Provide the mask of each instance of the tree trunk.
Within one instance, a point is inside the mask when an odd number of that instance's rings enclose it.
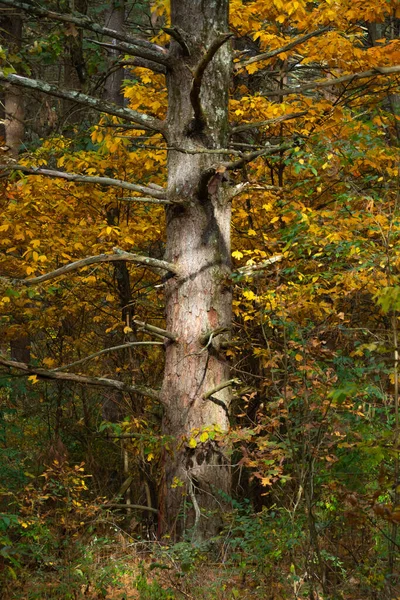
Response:
[[[119,105],[123,106],[123,102],[122,85],[124,77],[124,71],[123,67],[117,68],[116,64],[112,64],[111,65],[111,72],[107,77],[104,89],[104,98],[109,101],[114,102]],[[119,32],[123,32],[125,21],[125,4],[123,0],[113,0],[110,6],[107,10],[105,22],[106,27]],[[118,61],[120,54],[119,50],[110,50],[110,56],[114,63]],[[114,44],[117,40],[113,40]]]
[[[210,439],[201,442],[197,434],[207,428],[227,431],[229,424],[227,413],[230,400],[230,387],[214,394],[212,399],[204,399],[205,393],[229,379],[229,368],[220,355],[220,343],[228,334],[215,336],[206,348],[201,341],[205,334],[222,327],[229,329],[231,321],[231,291],[229,279],[231,268],[230,233],[231,206],[223,187],[223,174],[212,169],[223,157],[206,150],[226,147],[228,135],[228,96],[231,65],[230,42],[225,42],[208,64],[201,85],[201,112],[195,116],[190,95],[196,69],[215,39],[228,31],[228,0],[171,0],[171,27],[182,34],[188,45],[190,57],[175,39],[171,39],[172,66],[167,75],[169,106],[167,121],[167,138],[170,146],[179,147],[180,151],[170,150],[168,160],[168,199],[185,205],[167,207],[167,236],[166,259],[178,264],[184,275],[166,282],[166,311],[167,329],[178,335],[178,341],[166,346],[166,362],[161,396],[165,407],[163,432],[174,440],[165,453],[165,480],[160,512],[162,532],[180,538],[185,530],[191,529],[193,539],[204,539],[217,533],[221,523],[221,513],[230,490],[231,478],[229,462],[224,453],[225,447]]]
[[[25,132],[24,119],[25,115],[23,94],[22,89],[12,85],[5,87],[4,102],[4,111],[5,115],[4,124],[6,145],[9,149],[10,153],[13,157],[17,156],[21,145],[23,141]],[[21,46],[22,34],[22,19],[19,14],[14,12],[10,14],[5,13],[1,18],[0,22],[1,26],[1,38],[10,51],[17,53]]]

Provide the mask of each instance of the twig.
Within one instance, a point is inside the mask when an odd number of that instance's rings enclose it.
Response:
[[[301,111],[303,112],[294,113],[262,121],[250,123],[247,123],[233,127],[232,129],[232,133],[237,133],[249,130],[251,129],[279,123],[290,120],[306,115],[308,111]]]
[[[312,38],[320,35],[324,33],[329,30],[329,27],[325,27],[310,33],[306,34],[279,48],[275,50],[257,55],[246,60],[238,62],[235,66],[235,71],[245,67],[250,64],[271,58],[288,51],[300,44]]]
[[[51,371],[58,372],[70,368],[83,363],[106,353],[136,346],[149,345],[159,345],[163,346],[163,342],[147,341],[141,341],[139,342],[131,342],[116,346],[107,348],[87,356],[81,359],[66,365],[53,369]]]
[[[356,73],[332,79],[326,79],[318,82],[303,85],[296,88],[285,88],[269,92],[264,92],[262,96],[274,96],[278,95],[280,96],[301,93],[305,91],[338,85],[344,83],[377,76],[382,75],[388,75],[400,73],[400,65],[396,65],[391,67],[376,67],[368,71]]]

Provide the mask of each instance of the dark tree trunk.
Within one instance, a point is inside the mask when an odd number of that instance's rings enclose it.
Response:
[[[231,207],[223,188],[220,175],[210,169],[222,159],[220,155],[207,151],[226,147],[228,131],[228,96],[231,67],[230,42],[225,42],[207,66],[201,86],[201,112],[195,115],[190,97],[195,69],[213,42],[228,30],[228,0],[171,0],[172,27],[181,32],[189,47],[190,56],[186,55],[181,43],[171,39],[173,65],[167,76],[169,103],[167,122],[167,143],[182,150],[168,152],[168,196],[171,201],[185,202],[184,206],[172,206],[167,208],[167,240],[166,259],[179,265],[184,275],[178,279],[170,279],[166,285],[166,309],[167,329],[178,335],[178,341],[167,346],[162,398],[165,408],[163,432],[175,438],[172,447],[165,452],[165,494],[161,515],[161,529],[174,537],[180,537],[185,529],[192,529],[193,538],[204,539],[218,532],[226,496],[230,492],[231,474],[224,447],[209,439],[202,443],[197,436],[197,447],[190,447],[188,442],[207,427],[227,431],[229,424],[227,415],[230,399],[229,387],[214,394],[213,399],[203,399],[207,392],[229,379],[229,369],[219,354],[220,341],[228,334],[216,336],[207,348],[200,342],[206,333],[222,327],[229,329],[231,321],[231,292],[229,280],[231,267],[230,234]]]
[[[104,89],[104,98],[109,101],[114,102],[119,105],[123,105],[122,85],[124,77],[124,71],[123,67],[118,67],[117,62],[120,56],[120,52],[117,50],[110,50],[110,56],[112,60],[110,73],[107,77]],[[105,26],[119,32],[123,32],[125,21],[125,4],[123,0],[113,0],[106,14],[105,22]]]
[[[24,121],[25,115],[24,106],[23,89],[11,85],[6,87],[4,95],[4,110],[5,116],[4,121],[5,141],[10,153],[13,157],[17,156],[24,138],[25,128]],[[5,11],[1,15],[0,22],[1,32],[0,37],[2,41],[9,49],[10,53],[17,53],[21,47],[22,37],[22,20],[21,15],[15,12]]]

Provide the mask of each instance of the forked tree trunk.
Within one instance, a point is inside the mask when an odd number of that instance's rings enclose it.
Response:
[[[206,333],[222,327],[229,329],[231,321],[231,290],[229,280],[231,267],[230,234],[231,207],[222,185],[223,175],[210,169],[224,158],[214,150],[227,147],[228,125],[228,96],[231,65],[230,42],[224,43],[207,66],[201,86],[201,101],[202,115],[195,119],[190,95],[196,68],[216,39],[228,31],[228,0],[171,0],[171,27],[186,40],[190,55],[185,54],[184,46],[172,38],[170,49],[174,63],[167,76],[169,103],[167,126],[168,145],[180,150],[170,150],[168,161],[168,197],[170,201],[184,202],[184,206],[168,206],[167,211],[167,240],[166,259],[179,265],[183,275],[178,279],[169,279],[166,284],[166,311],[167,329],[178,335],[178,341],[167,346],[162,398],[165,408],[163,432],[176,439],[165,454],[166,470],[163,508],[161,512],[162,530],[175,538],[191,528],[193,538],[203,539],[217,533],[221,523],[220,515],[231,483],[229,462],[224,447],[209,439],[202,443],[198,437],[196,448],[188,446],[194,430],[202,431],[207,427],[227,431],[229,424],[225,405],[229,408],[230,390],[226,388],[214,394],[212,400],[203,398],[207,392],[229,379],[229,370],[219,353],[220,342],[230,334],[214,336],[206,349],[201,341]]]

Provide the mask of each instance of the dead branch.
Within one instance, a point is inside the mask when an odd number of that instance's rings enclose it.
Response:
[[[279,123],[299,117],[306,115],[308,111],[301,111],[303,112],[294,113],[270,119],[263,121],[256,122],[243,124],[232,128],[232,133],[237,133],[252,129]]]
[[[33,175],[41,175],[54,178],[58,178],[73,182],[81,183],[94,184],[117,187],[140,193],[144,193],[166,203],[164,190],[138,184],[134,184],[126,181],[100,176],[90,176],[47,169],[23,166],[19,164],[7,163],[0,166],[0,170],[11,171],[20,171],[23,173]]]
[[[138,320],[134,320],[132,321],[142,329],[140,330],[144,330],[154,334],[160,337],[167,338],[173,341],[177,341],[178,337],[174,334],[158,327],[154,326]]]
[[[76,270],[94,264],[121,261],[133,262],[157,271],[160,269],[176,275],[180,274],[178,268],[173,264],[166,261],[144,256],[129,253],[114,247],[114,254],[103,254],[87,257],[65,265],[53,271],[30,279],[17,279],[1,277],[1,281],[7,281],[15,285],[34,286],[59,277]]]
[[[163,27],[163,31],[169,35],[178,42],[181,47],[184,56],[190,56],[191,54],[189,46],[186,40],[186,34],[177,27],[173,26],[174,27]]]
[[[119,390],[123,392],[132,393],[136,393],[159,401],[159,395],[157,391],[144,386],[130,385],[123,382],[102,377],[91,377],[70,373],[66,373],[56,372],[33,366],[24,363],[8,360],[0,355],[0,364],[10,369],[15,369],[26,372],[29,375],[36,375],[39,379],[50,380],[69,381],[74,383],[97,387],[105,387]]]
[[[0,5],[9,6],[14,9],[18,8],[26,12],[31,15],[35,15],[57,21],[71,24],[120,41],[126,45],[126,52],[135,55],[136,52],[146,49],[147,53],[147,58],[156,62],[159,62],[166,65],[168,61],[168,51],[164,48],[141,38],[137,36],[134,36],[102,26],[95,22],[88,15],[64,14],[58,13],[33,4],[29,4],[18,0],[0,0]]]
[[[388,76],[393,74],[400,73],[400,65],[396,65],[391,67],[376,67],[370,70],[363,72],[355,73],[332,79],[326,79],[312,83],[293,88],[285,88],[270,92],[264,92],[263,96],[269,96],[297,94],[316,89],[335,86],[344,83],[356,81],[361,79],[370,78],[382,75]]]
[[[58,98],[66,99],[91,108],[97,111],[102,112],[119,117],[138,124],[154,131],[162,133],[164,130],[164,125],[163,121],[140,112],[89,96],[78,91],[66,90],[40,80],[27,78],[14,74],[6,74],[0,70],[0,80],[10,84],[25,88],[33,89]]]
[[[146,48],[135,47],[130,44],[128,44],[121,42],[117,44],[113,44],[102,42],[92,39],[88,39],[88,41],[94,44],[110,50],[114,52],[119,51],[125,54],[134,56],[139,60],[145,61],[145,67],[157,72],[166,73],[166,59],[165,55],[160,56],[160,60],[154,59],[154,52],[150,51]]]
[[[280,54],[288,51],[292,49],[298,45],[305,42],[312,38],[320,35],[324,33],[329,30],[329,27],[325,27],[310,33],[306,34],[279,48],[275,50],[257,55],[250,58],[246,60],[241,61],[235,64],[234,69],[239,70],[245,67],[250,64],[272,58]]]
[[[255,272],[263,270],[273,264],[279,262],[283,259],[283,255],[279,255],[272,257],[256,264],[251,265],[247,265],[243,267],[238,268],[232,275],[238,274],[244,276],[250,276]]]
[[[232,379],[223,382],[213,388],[205,393],[203,397],[204,401],[210,398],[214,394],[224,389],[233,385],[233,384],[237,384],[241,381],[237,379]]]
[[[93,359],[103,354],[119,350],[136,346],[155,345],[159,345],[163,346],[163,342],[149,341],[142,341],[138,342],[131,342],[112,347],[107,348],[87,356],[79,360],[73,362],[67,365],[62,366],[51,370],[58,373],[59,372],[65,370]]]

